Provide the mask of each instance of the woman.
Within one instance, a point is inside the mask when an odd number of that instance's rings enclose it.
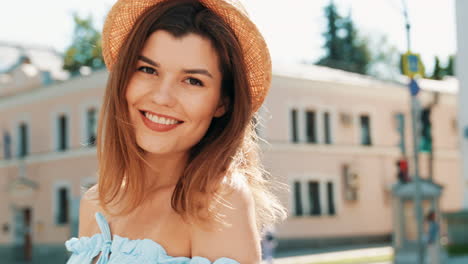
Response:
[[[103,31],[103,55],[110,73],[103,104],[98,131],[97,146],[99,166],[99,183],[84,194],[80,206],[79,238],[73,238],[66,242],[67,249],[73,253],[68,263],[204,263],[226,264],[231,263],[259,263],[261,258],[259,229],[285,216],[284,209],[268,189],[264,171],[259,162],[259,151],[255,129],[256,112],[265,98],[271,79],[271,63],[266,45],[260,33],[237,2],[216,0],[149,0],[143,1],[119,0],[107,16]]]

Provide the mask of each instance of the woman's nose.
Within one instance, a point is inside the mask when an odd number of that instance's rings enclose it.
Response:
[[[154,88],[152,92],[152,99],[155,104],[171,107],[175,105],[176,101],[176,82],[170,78],[160,78],[160,81],[156,83]]]

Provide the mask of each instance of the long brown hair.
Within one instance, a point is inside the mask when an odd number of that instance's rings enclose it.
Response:
[[[205,135],[190,151],[187,164],[175,187],[172,197],[171,204],[174,210],[184,217],[197,220],[205,220],[206,213],[212,206],[213,197],[218,197],[223,180],[234,181],[234,174],[241,175],[254,197],[256,210],[257,223],[259,227],[285,216],[285,211],[268,187],[268,175],[260,163],[258,139],[255,129],[257,113],[252,113],[251,93],[248,87],[248,77],[245,73],[245,64],[241,47],[231,28],[219,17],[197,1],[187,0],[172,0],[163,2],[147,10],[138,19],[121,49],[108,81],[98,128],[97,150],[99,163],[99,199],[104,209],[109,213],[109,204],[120,202],[125,196],[124,206],[116,214],[124,214],[129,212],[141,202],[145,193],[143,172],[145,160],[143,156],[144,151],[137,145],[133,129],[131,125],[125,96],[125,90],[134,71],[138,56],[147,38],[157,30],[166,30],[176,37],[182,37],[190,33],[197,34],[210,40],[218,54],[220,69],[223,77],[221,91],[222,98],[227,98],[227,110],[223,116],[213,119]]]

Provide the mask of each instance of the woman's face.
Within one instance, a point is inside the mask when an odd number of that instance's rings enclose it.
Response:
[[[222,77],[219,68],[218,56],[210,41],[195,34],[189,34],[181,38],[177,39],[166,31],[158,30],[147,39],[141,52],[134,73],[129,82],[126,92],[126,98],[131,121],[134,126],[137,144],[149,154],[183,154],[200,141],[205,134],[213,117],[221,117],[225,111],[220,99]]]

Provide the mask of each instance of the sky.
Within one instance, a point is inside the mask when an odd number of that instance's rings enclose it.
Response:
[[[372,39],[377,39],[383,36],[387,37],[389,45],[396,47],[401,52],[406,51],[407,44],[403,12],[403,1],[406,1],[411,25],[411,50],[420,53],[427,69],[431,69],[434,62],[434,56],[439,56],[444,66],[448,56],[456,52],[455,0],[333,0],[337,6],[340,14],[346,15],[350,14],[355,22],[360,35]],[[250,16],[264,36],[270,49],[273,60],[290,62],[305,61],[316,61],[324,54],[322,34],[327,26],[323,9],[331,0],[242,0]],[[0,42],[16,43],[30,45],[51,46],[62,53],[70,43],[73,31],[72,13],[76,10],[81,16],[93,15],[97,29],[102,29],[104,18],[110,8],[117,0],[32,0],[12,1],[0,0]]]

